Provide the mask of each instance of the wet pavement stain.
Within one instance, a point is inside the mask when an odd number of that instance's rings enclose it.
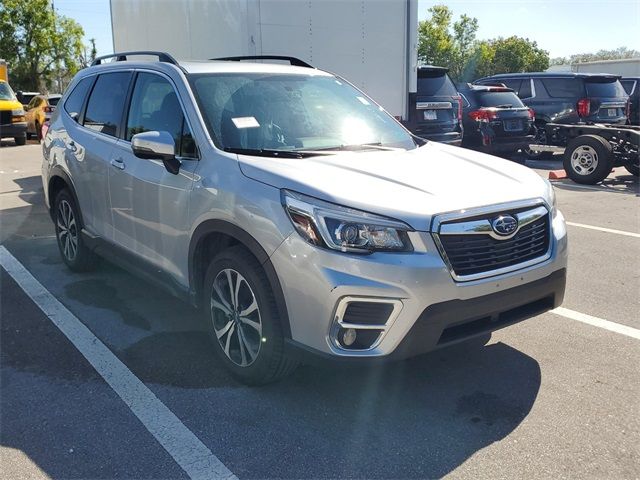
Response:
[[[524,409],[502,397],[494,394],[489,394],[479,391],[477,391],[472,394],[460,397],[457,404],[456,414],[468,417],[472,423],[477,424],[481,422],[488,426],[501,422],[509,424],[517,424],[521,422],[526,415],[528,409]]]
[[[87,279],[68,284],[64,287],[66,295],[70,298],[83,304],[113,311],[119,314],[127,325],[146,330],[151,330],[150,322],[143,316],[132,311],[125,301],[119,298],[117,289],[110,285],[106,281],[99,279]]]

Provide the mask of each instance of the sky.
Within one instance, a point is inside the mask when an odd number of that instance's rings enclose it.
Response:
[[[479,23],[478,40],[516,35],[534,40],[553,57],[566,56],[576,53],[587,53],[605,49],[613,49],[623,46],[640,51],[640,0],[424,0],[419,0],[419,19],[426,19],[429,15],[427,9],[435,4],[444,4],[450,7],[457,19],[462,13],[477,18]],[[54,6],[59,13],[75,19],[84,27],[86,39],[95,38],[98,54],[107,54],[113,52],[109,0],[54,0]],[[152,3],[166,0],[145,0]]]

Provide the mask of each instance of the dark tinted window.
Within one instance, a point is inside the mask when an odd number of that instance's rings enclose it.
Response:
[[[64,103],[64,110],[71,115],[79,115],[88,92],[93,82],[94,77],[89,77],[81,80],[75,87]]]
[[[48,104],[51,106],[56,106],[58,103],[60,99],[60,97],[55,97],[53,98],[49,98],[48,100]]]
[[[522,102],[514,92],[478,92],[476,96],[480,107],[498,107],[500,106],[518,108],[524,107]]]
[[[617,80],[611,81],[591,80],[587,80],[585,84],[588,96],[599,97],[626,97],[627,95],[621,83]]]
[[[630,95],[633,92],[634,88],[633,89],[635,82],[634,80],[622,80],[621,83],[626,92],[626,93]]]
[[[543,78],[541,81],[550,97],[579,97],[584,96],[585,93],[582,85],[582,81],[576,78]]]
[[[171,83],[163,77],[154,74],[140,73],[137,78],[133,93],[127,122],[126,139],[130,140],[135,134],[147,131],[166,131],[173,136],[176,146],[176,155],[190,157],[195,156],[195,143],[186,123],[177,95]]]
[[[519,98],[530,98],[532,95],[531,84],[531,80],[529,79],[524,79],[521,84],[519,88],[516,92]]]
[[[417,88],[418,95],[441,96],[454,96],[458,94],[455,86],[446,73],[442,72],[419,71],[418,73]]]
[[[99,75],[89,99],[83,125],[93,130],[112,136],[116,136],[122,116],[122,109],[128,89],[131,73],[129,72],[118,72]]]

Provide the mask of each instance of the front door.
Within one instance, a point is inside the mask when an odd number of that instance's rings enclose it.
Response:
[[[182,283],[187,283],[178,265],[188,239],[190,226],[188,220],[189,196],[194,180],[194,172],[198,163],[195,145],[174,87],[170,80],[159,74],[142,72],[137,74],[127,117],[125,136],[115,146],[112,153],[108,178],[114,242],[162,270],[171,274]],[[179,174],[175,175],[168,172],[160,160],[140,159],[133,154],[131,147],[131,136],[146,131],[168,131],[176,143],[176,154],[182,163]]]

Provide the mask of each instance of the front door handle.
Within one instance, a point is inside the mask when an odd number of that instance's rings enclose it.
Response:
[[[125,164],[123,159],[121,158],[116,158],[111,160],[110,164],[114,167],[120,170],[124,170],[125,168]]]

